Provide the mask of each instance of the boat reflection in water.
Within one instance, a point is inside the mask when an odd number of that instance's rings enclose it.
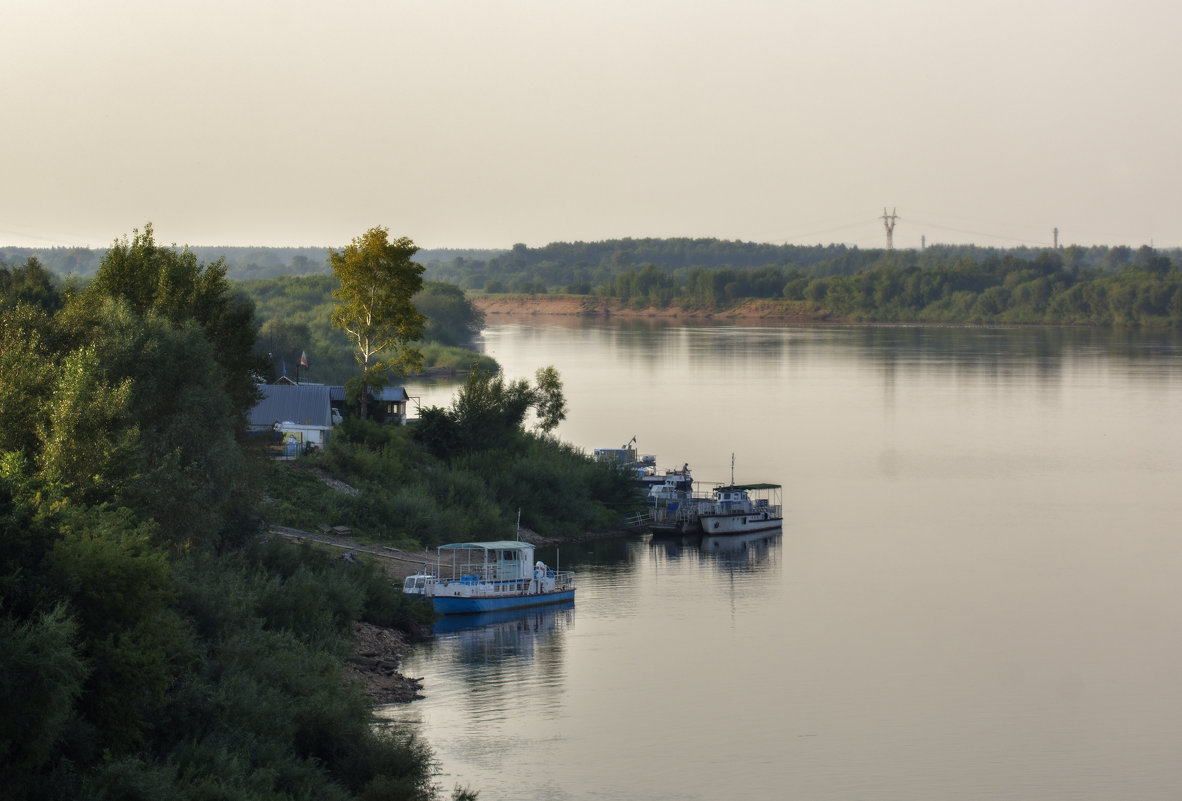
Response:
[[[665,559],[673,560],[687,557],[692,558],[695,553],[704,561],[708,561],[727,569],[745,568],[749,569],[775,562],[773,555],[782,542],[782,532],[777,530],[735,535],[715,536],[695,535],[653,536],[649,541],[650,548],[663,552]]]
[[[506,658],[532,658],[536,645],[564,633],[574,623],[574,601],[569,601],[541,607],[472,614],[442,616],[434,626],[435,646],[457,651],[458,658],[465,660],[498,660]]]
[[[782,532],[778,531],[771,533],[764,532],[741,535],[715,536],[703,536],[699,547],[701,553],[715,556],[720,564],[735,566],[744,565],[753,565],[768,561],[774,547],[778,547],[782,539]]]

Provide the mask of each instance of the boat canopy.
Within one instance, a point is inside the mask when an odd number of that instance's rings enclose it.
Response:
[[[534,547],[528,543],[519,541],[509,541],[504,541],[454,543],[439,546],[437,550],[441,551],[452,550],[529,550]]]
[[[753,484],[738,484],[721,486],[716,489],[724,490],[764,490],[781,489],[783,485],[768,483],[755,483]]]

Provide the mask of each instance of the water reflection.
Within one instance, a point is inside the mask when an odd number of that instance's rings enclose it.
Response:
[[[731,569],[754,569],[775,563],[774,556],[778,551],[782,538],[782,531],[773,534],[761,533],[723,537],[703,536],[701,544],[702,553],[712,555],[720,566]]]
[[[563,633],[574,625],[574,601],[533,608],[473,614],[445,616],[434,625],[435,640],[432,648],[453,652],[455,659],[474,664],[487,664],[507,659],[532,659],[537,651],[549,645],[559,645]]]
[[[505,612],[445,617],[436,627],[436,637],[416,647],[403,664],[405,674],[429,676],[423,691],[429,701],[406,708],[397,705],[383,708],[381,715],[390,720],[422,723],[421,714],[431,709],[435,724],[456,715],[468,722],[501,723],[517,719],[528,706],[555,707],[567,679],[566,652],[568,633],[574,626],[574,603]]]
[[[789,327],[745,321],[741,324],[706,320],[548,321],[544,323],[499,323],[484,333],[485,350],[495,356],[498,345],[511,339],[516,349],[526,345],[552,349],[565,339],[648,369],[660,370],[674,360],[715,370],[819,356],[857,359],[868,364],[918,366],[942,369],[950,367],[987,375],[1057,376],[1070,361],[1063,357],[1118,357],[1129,362],[1156,363],[1164,357],[1182,356],[1182,335],[1178,332],[1143,332],[1088,328],[1050,327],[953,327],[889,325],[848,327],[838,326]]]
[[[756,570],[778,564],[778,554],[782,541],[782,531],[773,533],[761,532],[746,534],[721,536],[685,535],[653,536],[649,541],[650,555],[659,555],[666,561],[675,561],[685,559],[697,559],[704,563],[712,564],[724,571],[743,570]]]

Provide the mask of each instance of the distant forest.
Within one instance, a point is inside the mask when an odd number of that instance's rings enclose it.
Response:
[[[487,293],[560,293],[608,298],[636,307],[724,307],[746,299],[769,299],[801,304],[817,313],[857,322],[1071,324],[1182,327],[1182,250],[1159,251],[1151,248],[1069,246],[1061,249],[1006,249],[935,245],[922,250],[864,250],[842,246],[784,246],[705,239],[629,239],[595,243],[555,243],[538,249],[520,245],[485,260],[462,256],[426,265],[428,277]]]
[[[1044,323],[1182,327],[1182,250],[1074,245],[1058,249],[933,245],[921,250],[860,249],[841,245],[816,246],[778,245],[713,239],[651,238],[549,244],[535,249],[519,243],[509,250],[422,250],[415,259],[426,267],[425,278],[484,293],[565,294],[609,298],[635,306],[720,306],[751,298],[789,301],[853,321]],[[244,280],[329,274],[325,248],[190,248],[203,260],[224,259],[230,279]],[[81,249],[0,249],[0,264],[19,265],[32,255],[58,275],[88,275],[104,252]]]
[[[331,272],[328,257],[329,247],[265,247],[189,246],[188,250],[197,256],[198,262],[208,264],[223,258],[228,277],[232,280],[254,280],[285,276],[324,275]],[[61,277],[73,275],[83,279],[92,277],[108,249],[71,247],[33,248],[0,246],[0,265],[19,266],[33,256],[46,268]],[[455,259],[478,260],[493,258],[504,250],[436,249],[419,251],[415,260],[425,265],[436,262],[446,263]]]

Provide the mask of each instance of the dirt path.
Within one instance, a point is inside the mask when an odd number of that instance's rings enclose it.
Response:
[[[427,552],[409,552],[387,546],[362,544],[347,538],[330,534],[311,532],[283,526],[273,525],[269,529],[271,533],[293,541],[303,541],[315,543],[339,550],[344,554],[355,553],[362,553],[378,558],[392,580],[400,580],[413,573],[423,566],[427,558]]]

